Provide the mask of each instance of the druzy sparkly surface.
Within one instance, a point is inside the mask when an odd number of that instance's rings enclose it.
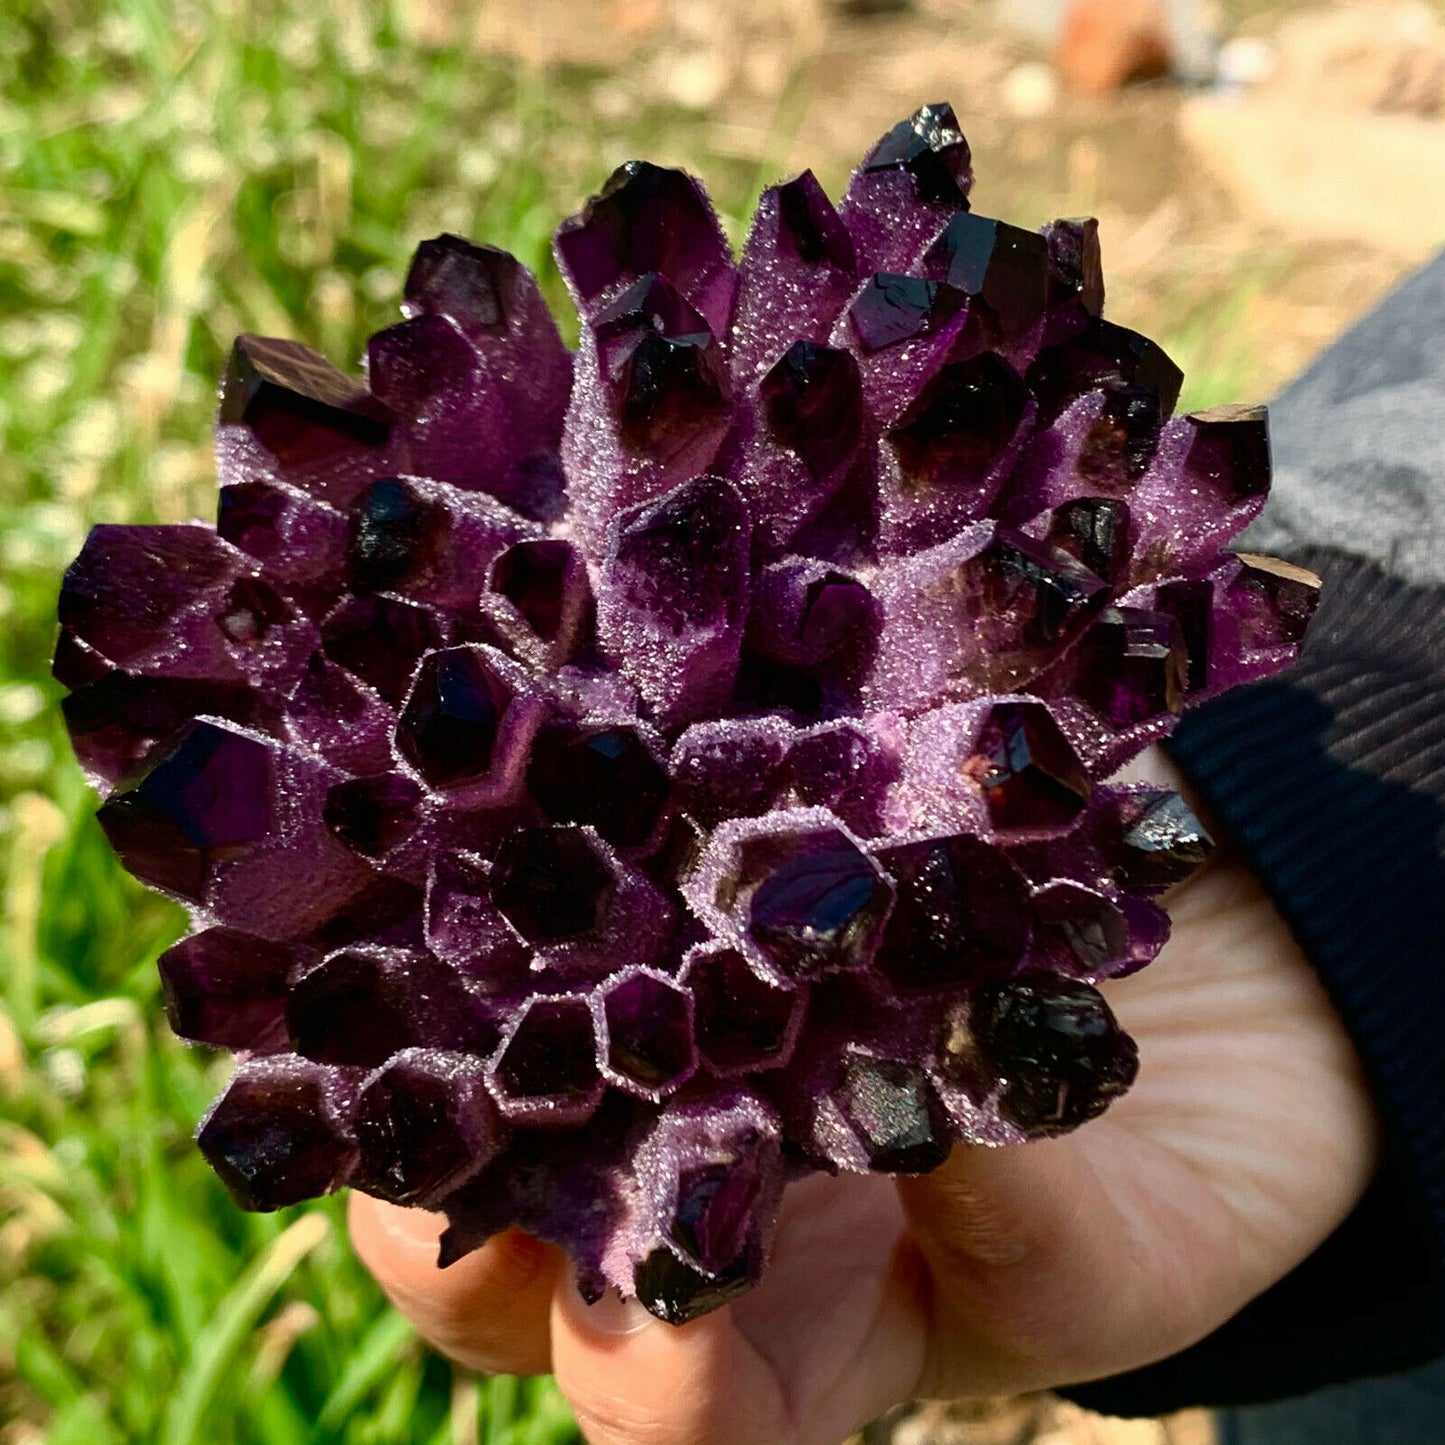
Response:
[[[447,1213],[446,1261],[514,1223],[567,1247],[589,1296],[613,1284],[675,1322],[732,1299],[760,1277],[784,1183],[810,1170],[927,1171],[957,1142],[1012,1143],[1082,1124],[1133,1081],[1136,1053],[1094,985],[1149,963],[1169,933],[1156,896],[1204,861],[1210,841],[1175,794],[1106,780],[1195,702],[1290,663],[1314,605],[1314,578],[1284,564],[1222,550],[1262,505],[1270,476],[1265,416],[1250,407],[1174,416],[1181,375],[1159,346],[1104,317],[1096,225],[1064,219],[1033,233],[970,212],[971,153],[949,107],[927,106],[880,140],[835,207],[810,173],[767,191],[736,262],[699,183],[680,172],[631,163],[557,233],[556,255],[584,321],[580,351],[568,353],[529,273],[506,253],[444,235],[418,249],[399,321],[370,340],[358,378],[291,341],[240,337],[220,390],[216,525],[97,527],[64,581],[56,670],[77,755],[105,797],[99,820],[127,869],[190,908],[196,930],[161,959],[171,1021],[182,1036],[237,1051],[238,1071],[199,1128],[201,1147],[243,1205],[267,1210],[345,1185]]]

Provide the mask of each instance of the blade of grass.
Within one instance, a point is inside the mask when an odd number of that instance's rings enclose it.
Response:
[[[337,1429],[352,1412],[360,1401],[370,1393],[395,1366],[396,1362],[416,1343],[416,1337],[408,1321],[395,1310],[387,1310],[363,1338],[322,1406],[317,1419],[319,1430]]]
[[[324,1241],[330,1233],[330,1224],[324,1215],[313,1211],[304,1214],[274,1239],[223,1300],[196,1341],[194,1352],[166,1416],[162,1445],[193,1445],[223,1373],[267,1304],[304,1257]]]

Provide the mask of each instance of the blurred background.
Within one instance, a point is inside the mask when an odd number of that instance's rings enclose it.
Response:
[[[0,1001],[0,1445],[192,1444],[549,1445],[578,1437],[549,1383],[472,1379],[427,1353],[348,1254],[338,1201],[261,1217],[236,1210],[190,1144],[192,1126],[225,1077],[226,1060],[176,1043],[160,1009],[153,960],[184,926],[179,911],[135,886],[111,860],[60,729],[48,667],[57,581],[93,523],[211,516],[210,428],[216,382],[235,332],[291,335],[353,366],[366,333],[392,321],[411,248],[444,229],[505,246],[534,268],[563,312],[549,234],[623,160],[640,155],[703,175],[736,240],[761,186],[809,164],[836,197],[852,163],[883,130],[927,100],[951,100],[975,148],[977,209],[1032,227],[1061,214],[1100,216],[1112,318],[1158,338],[1187,371],[1186,405],[1265,398],[1445,237],[1445,10],[1441,4],[1262,0],[335,0],[329,7],[268,0],[5,0],[0,16],[0,830],[4,898]],[[869,1445],[1206,1445],[1208,1418],[1106,1423],[1044,1399],[957,1409],[908,1409],[868,1431]]]

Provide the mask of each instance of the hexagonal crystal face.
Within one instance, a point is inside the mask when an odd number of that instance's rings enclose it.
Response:
[[[1088,803],[1092,785],[1078,756],[1043,703],[1025,702],[999,703],[989,710],[975,739],[972,754],[962,762],[962,770],[980,787],[994,831],[1002,835],[1046,835],[1068,831]]]
[[[527,828],[513,833],[504,841],[493,868],[493,896],[499,909],[525,941],[537,945],[557,944],[598,930],[614,886],[614,877],[607,863],[585,831],[579,827]]]
[[[676,1089],[691,1075],[698,1062],[693,1037],[693,1001],[689,993],[664,975],[638,971],[613,978],[599,992],[607,1041],[607,1068],[609,1076],[625,1090],[655,1100]]]
[[[211,722],[194,722],[164,751],[150,756],[142,772],[121,785],[100,809],[99,821],[112,845],[137,877],[198,903],[203,897],[214,865],[268,839],[273,828],[272,793],[275,745]]]
[[[431,786],[445,786],[473,779],[489,772],[504,713],[516,694],[483,648],[461,647],[431,653],[423,660],[397,727],[397,747]]]
[[[597,1062],[598,1044],[593,1014],[585,998],[573,995],[532,998],[521,1009],[507,1038],[490,1065],[492,1092],[505,1116],[534,1125],[579,1123],[594,1111],[601,1097],[603,1081]]]
[[[714,1072],[724,1076],[784,1065],[795,1042],[805,1003],[805,991],[761,978],[735,949],[698,953],[689,960],[679,980],[691,991],[695,1004],[697,1045],[704,1062]]]
[[[892,888],[871,859],[840,831],[752,840],[742,848],[740,878],[754,880],[746,909],[747,933],[784,975],[798,980],[838,969],[858,968],[868,964],[892,900]]]
[[[197,1130],[200,1149],[242,1206],[268,1212],[333,1190],[346,1181],[356,1150],[338,1116],[345,1112],[345,1079],[322,1066],[285,1055],[243,1063]]]
[[[622,847],[643,845],[651,835],[672,790],[668,775],[633,727],[586,728],[563,724],[542,730],[534,743],[527,774],[528,787],[554,821],[590,824],[603,838]]]
[[[399,1203],[420,1203],[443,1194],[465,1176],[482,1168],[505,1143],[506,1130],[485,1088],[482,1063],[472,1056],[414,1049],[396,1055],[370,1077],[358,1096],[354,1126],[360,1156],[356,1182],[369,1193]]]

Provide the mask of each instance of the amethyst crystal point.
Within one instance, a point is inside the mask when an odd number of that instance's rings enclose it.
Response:
[[[1065,1131],[1102,1112],[1111,1098],[1127,1090],[1138,1069],[1135,1043],[1121,1031],[1104,998],[1088,984],[1045,974],[1023,974],[1009,981],[981,989],[973,997],[970,1017],[976,1046],[988,1062],[1001,1073],[1003,1085],[999,1106],[1002,1116],[1033,1136]]]
[[[605,1085],[598,1064],[599,1042],[593,1012],[584,997],[566,995],[538,997],[528,1001],[517,1015],[507,1037],[490,1064],[491,1089],[505,1117],[532,1127],[574,1125],[583,1122],[597,1109]]]
[[[686,173],[635,160],[618,168],[581,214],[560,226],[556,239],[558,261],[586,313],[591,311],[600,296],[614,294],[619,285],[654,272],[664,276],[706,317],[710,326],[721,334],[730,319],[736,276],[726,240],[700,185]]]
[[[241,1063],[227,1088],[200,1123],[197,1136],[202,1152],[243,1208],[272,1211],[333,1190],[346,1182],[355,1160],[355,1146],[348,1127],[360,1071],[338,1069],[283,1054]]]
[[[952,1139],[947,1116],[923,1068],[915,1063],[871,1056],[861,1051],[852,1051],[845,1067],[839,1101],[843,1113],[865,1151],[868,1169],[888,1173],[926,1173],[944,1162],[952,1148]]]
[[[1023,877],[1001,849],[969,834],[884,847],[874,854],[897,884],[898,897],[879,950],[877,964],[900,991],[949,989],[1008,974],[1017,968],[1029,940],[1028,890]]]
[[[596,316],[593,326],[603,373],[610,389],[623,439],[634,449],[666,456],[681,450],[694,435],[726,412],[729,383],[714,335],[704,318],[658,274],[649,272]]]
[[[465,1178],[481,1169],[506,1143],[507,1131],[486,1088],[484,1064],[474,1056],[425,1049],[399,1051],[365,1081],[358,1096],[354,1125],[359,1157],[353,1183],[376,1196],[399,1203],[425,1205],[442,1198]]]
[[[679,977],[694,998],[697,1045],[703,1062],[718,1077],[733,1077],[785,1064],[798,1035],[806,996],[804,989],[761,977],[738,950],[705,950],[692,954]]]
[[[123,782],[102,806],[98,817],[107,837],[129,870],[146,882],[196,904],[204,902],[214,866],[267,841],[275,824],[273,751],[262,740],[207,720],[190,724],[167,748],[155,750],[140,773]]]
[[[285,1008],[290,974],[302,963],[303,949],[272,943],[226,928],[211,928],[187,937],[160,956],[159,964],[168,1019],[179,1037],[232,1049],[270,1052],[285,1045]]]
[[[1011,701],[998,703],[986,713],[968,758],[961,763],[961,771],[980,788],[994,832],[1002,837],[1044,836],[1069,830],[1088,803],[1092,785],[1080,759],[1045,706],[1039,702]]]
[[[1102,315],[1105,295],[1098,222],[1093,219],[1061,219],[1042,228],[1049,254],[1049,305],[1064,313],[1073,302],[1084,315],[1097,317]]]
[[[1050,255],[1048,242],[1043,236],[967,212],[960,212],[951,219],[926,260],[939,267],[940,279],[968,296],[980,298],[992,314],[1002,340],[1016,340],[1043,318],[1050,299]]]
[[[390,436],[385,411],[363,388],[316,353],[294,341],[245,335],[238,338],[221,385],[219,425],[244,425],[282,464],[323,461],[331,453],[357,447],[377,448]]]
[[[580,728],[566,723],[542,730],[534,744],[527,776],[529,788],[553,821],[591,824],[603,838],[621,847],[638,847],[650,840],[672,787],[667,773],[634,727]]]
[[[873,149],[864,164],[865,174],[900,169],[912,173],[922,199],[943,204],[964,206],[973,181],[970,149],[951,106],[941,103],[922,106],[909,120],[898,123]]]
[[[598,993],[607,1042],[606,1070],[609,1080],[625,1091],[656,1102],[682,1085],[696,1068],[693,997],[666,976],[641,969],[611,979]]]
[[[1107,318],[1097,222],[1060,219],[1035,232],[971,212],[971,151],[950,108],[929,104],[878,140],[835,205],[810,171],[764,191],[738,263],[701,186],[683,172],[632,162],[556,234],[557,263],[582,315],[581,346],[569,354],[534,276],[507,252],[443,234],[417,248],[398,321],[371,337],[355,377],[293,341],[241,336],[220,385],[217,525],[98,526],[64,578],[54,669],[78,758],[105,795],[98,819],[126,868],[190,908],[195,931],[161,957],[167,1011],[178,1034],[243,1058],[200,1130],[201,1148],[244,1206],[270,1210],[345,1185],[447,1214],[446,1264],[512,1225],[564,1246],[589,1299],[612,1287],[678,1324],[740,1296],[764,1270],[785,1180],[813,1169],[907,1173],[935,1167],[956,1143],[1012,1143],[1082,1124],[1133,1080],[1135,1051],[1092,986],[1147,965],[1169,936],[1160,896],[1202,864],[1212,844],[1177,794],[1108,780],[1193,705],[1293,660],[1317,598],[1317,579],[1288,564],[1222,550],[1261,507],[1270,481],[1267,418],[1259,407],[1174,414],[1182,378],[1157,344]]]

